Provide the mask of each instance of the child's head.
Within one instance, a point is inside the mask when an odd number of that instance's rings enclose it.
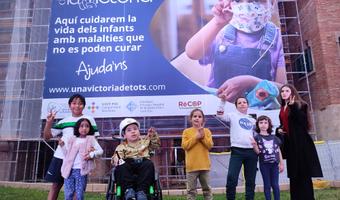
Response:
[[[258,117],[256,121],[256,126],[255,130],[258,134],[259,133],[262,131],[262,132],[266,132],[270,134],[271,134],[273,126],[270,118],[264,115],[262,115]]]
[[[91,124],[91,122],[86,118],[82,118],[77,121],[75,126],[74,129],[74,135],[77,137],[84,137],[88,135],[94,135],[95,131]]]
[[[70,110],[71,110],[72,116],[77,117],[82,115],[82,112],[86,104],[85,99],[85,97],[79,94],[75,94],[70,97],[68,102]]]
[[[236,109],[240,112],[245,114],[246,112],[247,114],[248,106],[249,108],[248,101],[245,97],[238,97],[237,99],[236,97],[235,103]]]
[[[239,30],[247,33],[251,33],[256,32],[260,30],[265,27],[265,26],[271,18],[271,14],[274,0],[232,0],[230,5],[232,10],[233,14],[232,20],[230,22],[235,28]]]
[[[124,118],[126,119],[122,120],[119,126],[120,130],[120,136],[123,137],[129,142],[134,142],[139,140],[140,138],[140,133],[139,129],[140,127],[140,123],[136,120],[132,118]]]
[[[192,110],[189,116],[189,120],[193,127],[199,127],[203,126],[204,122],[205,122],[205,118],[204,114],[202,110],[198,108],[196,108]]]

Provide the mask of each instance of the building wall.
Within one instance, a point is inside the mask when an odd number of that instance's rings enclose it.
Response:
[[[2,0],[0,3],[0,139],[27,138],[36,138],[40,137],[40,120],[42,92],[46,58],[47,42],[48,23],[51,1],[49,0]]]
[[[340,57],[339,44],[337,41],[340,36],[340,2],[337,0],[322,1],[310,0],[299,0],[298,3],[299,7],[303,41],[307,41],[312,50],[314,66],[315,71],[309,75],[310,86],[312,99],[316,122],[316,131],[320,139],[340,139],[340,122],[339,118],[340,110]]]

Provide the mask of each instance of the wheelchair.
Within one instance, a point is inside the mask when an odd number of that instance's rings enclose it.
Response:
[[[124,200],[124,192],[121,186],[115,179],[115,168],[113,168],[110,175],[108,184],[106,196],[106,200]],[[155,173],[155,179],[153,183],[149,186],[149,191],[147,191],[147,196],[148,200],[162,200],[162,193],[161,186],[158,173]]]

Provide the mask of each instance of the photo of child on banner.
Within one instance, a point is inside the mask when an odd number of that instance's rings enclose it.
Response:
[[[238,96],[246,95],[249,102],[250,107],[256,107],[262,109],[277,109],[279,106],[276,100],[278,93],[277,87],[286,82],[285,71],[284,58],[279,28],[270,21],[272,13],[274,0],[254,1],[250,2],[246,1],[234,1],[227,0],[217,2],[212,9],[214,16],[208,23],[189,40],[186,46],[186,53],[190,59],[198,59],[201,65],[210,64],[212,67],[209,81],[207,87],[216,88],[218,96],[225,96],[227,100],[231,102]],[[220,27],[219,31],[216,27]]]
[[[280,30],[271,20],[273,10],[275,4],[275,0],[252,1],[242,0],[238,1],[234,0],[220,0],[212,7],[213,18],[194,35],[190,39],[187,43],[185,49],[185,53],[189,59],[196,60],[202,66],[211,65],[211,70],[210,75],[206,84],[202,86],[208,92],[226,100],[226,101],[233,102],[237,96],[246,96],[249,102],[249,106],[253,108],[270,110],[280,108],[276,98],[278,95],[278,89],[282,84],[286,83],[286,76],[284,56]]]

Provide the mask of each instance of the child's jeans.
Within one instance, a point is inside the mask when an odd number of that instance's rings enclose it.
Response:
[[[278,163],[260,163],[260,169],[263,179],[264,189],[265,199],[267,200],[271,200],[271,188],[273,188],[274,200],[279,200],[280,198],[279,178],[279,170]]]
[[[194,200],[196,199],[197,191],[197,179],[199,179],[202,188],[204,199],[205,200],[212,200],[213,198],[211,189],[209,185],[210,179],[208,170],[203,170],[199,171],[187,172],[186,177],[187,175],[187,199],[190,200]]]
[[[76,193],[77,200],[83,200],[84,198],[84,192],[86,188],[87,176],[87,175],[82,176],[80,173],[80,169],[72,169],[70,175],[64,182],[64,188],[65,200],[73,200],[74,193]]]
[[[257,165],[258,157],[252,148],[245,148],[231,147],[231,156],[229,162],[229,166],[227,178],[226,192],[226,196],[228,200],[235,200],[236,191],[236,187],[238,183],[238,178],[241,170],[242,164],[244,165],[245,187],[246,187],[245,196],[245,200],[253,200],[254,198],[255,182],[257,169]]]

